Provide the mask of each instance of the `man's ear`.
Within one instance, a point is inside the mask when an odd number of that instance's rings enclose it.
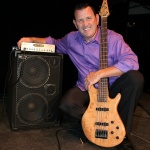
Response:
[[[76,23],[76,22],[73,18],[73,24],[75,25],[76,29],[78,29]]]
[[[96,14],[97,24],[98,25],[99,24],[99,20],[100,20],[99,14]]]

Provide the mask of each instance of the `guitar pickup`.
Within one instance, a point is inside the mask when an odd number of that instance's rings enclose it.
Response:
[[[109,108],[104,108],[106,107],[103,108],[100,107],[96,108],[96,111],[109,111]]]
[[[102,126],[108,126],[109,124],[105,122],[95,122],[95,125]]]

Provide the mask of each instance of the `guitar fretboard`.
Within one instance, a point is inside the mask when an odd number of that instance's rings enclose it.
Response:
[[[101,40],[100,55],[100,69],[104,69],[104,68],[108,67],[108,56],[107,43],[108,45],[107,40],[107,18],[106,16],[102,16],[101,19]],[[108,90],[108,78],[103,78],[99,81],[98,85],[99,89],[98,87],[98,102],[107,102]]]
[[[101,20],[101,42],[100,57],[100,69],[102,69],[108,67],[108,59],[107,44],[107,17],[102,17]]]

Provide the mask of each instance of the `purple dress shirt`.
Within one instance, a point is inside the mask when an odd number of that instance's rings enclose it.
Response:
[[[70,58],[78,70],[78,80],[76,81],[76,85],[83,91],[85,91],[84,80],[85,77],[92,71],[96,71],[99,69],[100,59],[99,61],[100,56],[99,51],[100,53],[100,45],[101,47],[100,40],[100,28],[99,26],[98,31],[98,32],[94,40],[93,40],[88,43],[87,44],[84,38],[79,31],[74,31],[67,34],[62,38],[60,39],[55,39],[51,37],[50,36],[46,38],[46,43],[49,44],[54,44],[56,47],[56,52],[59,53],[67,54]],[[108,30],[107,40],[108,44],[108,66],[113,66],[124,72],[126,72],[130,70],[137,70],[139,69],[138,58],[134,52],[131,49],[127,43],[126,43],[121,35],[111,30]],[[118,77],[119,76],[109,77],[109,85],[111,85]]]

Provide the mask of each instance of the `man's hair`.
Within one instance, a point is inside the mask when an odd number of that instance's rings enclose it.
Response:
[[[96,14],[96,12],[93,6],[88,3],[79,3],[79,4],[75,6],[73,16],[75,20],[75,14],[76,10],[81,10],[86,8],[89,7],[91,8],[95,16]]]

